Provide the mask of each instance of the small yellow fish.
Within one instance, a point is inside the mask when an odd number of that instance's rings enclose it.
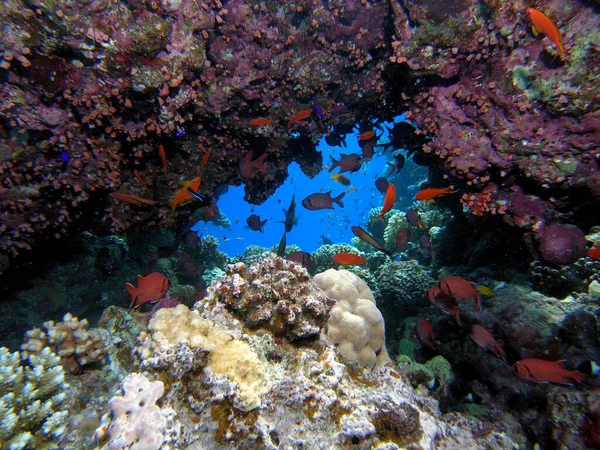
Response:
[[[495,292],[490,288],[484,285],[480,285],[476,287],[481,294],[491,298],[495,296]]]
[[[342,174],[337,173],[339,174],[332,173],[331,176],[331,178],[335,180],[337,182],[345,186],[349,186],[351,183],[349,178]]]

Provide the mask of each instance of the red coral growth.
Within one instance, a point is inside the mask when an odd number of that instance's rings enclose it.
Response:
[[[504,194],[500,195],[499,194],[498,186],[493,183],[488,183],[484,189],[480,192],[464,193],[461,198],[461,203],[467,207],[471,213],[477,216],[482,216],[487,213],[495,215],[496,214],[502,215],[507,213],[508,209],[508,201],[503,198]]]

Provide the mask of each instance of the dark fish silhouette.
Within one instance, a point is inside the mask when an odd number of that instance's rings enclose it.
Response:
[[[267,221],[267,218],[263,221],[261,221],[260,216],[256,215],[257,214],[253,214],[247,218],[246,221],[248,225],[249,228],[255,231],[260,231],[261,233],[263,232],[263,228]]]
[[[393,260],[394,258],[394,254],[388,250],[371,235],[367,232],[358,226],[354,226],[350,228],[354,234],[362,240],[370,245],[376,249],[384,253],[389,256]]]
[[[323,243],[323,245],[332,245],[334,244],[333,241],[322,234],[321,237],[321,239]]]
[[[340,173],[347,172],[356,172],[361,168],[362,164],[362,159],[361,155],[354,153],[349,154],[341,154],[340,160],[337,160],[331,156],[332,163],[329,172],[333,171],[336,167],[340,167]]]
[[[309,254],[307,252],[301,251],[296,251],[284,258],[287,260],[292,261],[301,264],[306,268],[308,268],[310,264],[311,259]]]
[[[405,158],[403,154],[402,153],[398,153],[394,155],[395,163],[395,164],[389,162],[387,163],[390,167],[391,165],[390,172],[390,176],[395,172],[399,173],[402,168],[404,167],[405,163]]]
[[[343,208],[344,206],[341,200],[344,196],[345,192],[341,193],[339,196],[332,198],[331,195],[331,190],[326,193],[315,193],[308,196],[302,201],[302,204],[306,209],[311,210],[334,209],[333,204],[334,202]]]
[[[328,145],[333,146],[341,146],[346,147],[345,135],[342,135],[334,131],[331,132],[325,136],[325,140]]]
[[[286,210],[284,207],[283,211],[285,214],[285,221],[283,222],[285,225],[285,231],[288,232],[292,231],[293,226],[297,224],[298,219],[295,215],[295,210],[296,206],[295,199],[295,194],[294,194],[291,201],[289,208]]]
[[[286,245],[286,234],[287,234],[284,230],[284,233],[282,237],[278,246],[277,253],[278,256],[283,257],[285,253]]]
[[[406,213],[406,218],[409,225],[417,227],[421,229],[425,228],[425,226],[417,210],[415,209],[409,209]]]
[[[389,184],[389,183],[386,178],[380,177],[375,181],[375,185],[377,189],[381,194],[385,194],[387,191]]]

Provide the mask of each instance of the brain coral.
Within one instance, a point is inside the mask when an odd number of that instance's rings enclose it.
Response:
[[[385,345],[385,326],[383,317],[377,308],[373,295],[364,281],[349,271],[330,269],[314,276],[314,281],[317,286],[337,301],[331,312],[328,324],[327,336],[330,342],[335,345],[344,362],[348,364],[355,364],[363,368],[372,368],[386,363],[390,361]]]
[[[417,261],[413,260],[405,261],[393,262],[383,267],[378,275],[377,279],[381,296],[386,305],[401,306],[415,306],[424,305],[424,296],[427,289],[435,285],[435,281],[431,277],[427,271],[421,267]]]
[[[320,292],[312,282],[306,269],[300,265],[271,254],[260,263],[253,264],[248,268],[242,262],[227,266],[225,276],[209,288],[209,302],[221,303],[248,326],[252,328],[265,328],[278,336],[284,336],[293,341],[312,339],[317,338],[326,322],[333,302]]]

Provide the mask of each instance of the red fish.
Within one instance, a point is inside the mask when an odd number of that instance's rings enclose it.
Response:
[[[461,326],[459,314],[459,310],[458,305],[455,298],[447,295],[443,293],[439,287],[434,287],[427,290],[429,302],[445,313],[449,314],[453,314],[458,325]]]
[[[421,229],[425,228],[425,226],[420,216],[418,211],[415,209],[409,209],[406,213],[406,217],[407,221],[411,226],[415,226]]]
[[[502,347],[503,345],[503,341],[497,341],[489,331],[485,329],[482,325],[478,324],[474,324],[471,329],[471,336],[474,341],[479,345],[490,352],[501,358],[506,362],[506,355]]]
[[[138,182],[144,186],[147,186],[148,184],[141,176],[138,172],[137,170],[133,170],[135,171],[133,172],[135,177],[138,181]]]
[[[383,220],[385,215],[390,211],[394,204],[396,200],[396,188],[393,182],[391,185],[390,183],[386,192],[383,208],[381,212],[374,220],[374,222],[378,220]]]
[[[433,259],[435,259],[436,258],[435,253],[432,249],[431,245],[431,241],[427,235],[422,235],[419,241],[420,246],[424,253],[428,255]]]
[[[273,123],[273,120],[269,118],[258,118],[250,121],[249,124],[250,126],[257,127],[269,125]]]
[[[430,320],[423,318],[419,318],[416,324],[417,337],[421,343],[435,350],[440,351],[440,347],[438,342],[435,339],[433,335],[433,328]]]
[[[302,251],[297,251],[292,253],[285,257],[286,260],[292,261],[300,264],[307,268],[309,267],[311,258],[309,253]]]
[[[395,241],[396,251],[399,251],[405,247],[408,243],[410,239],[410,231],[407,229],[401,229],[397,234]]]
[[[288,123],[288,127],[294,123],[304,119],[308,117],[312,114],[313,110],[311,109],[306,109],[308,110],[303,110],[293,117],[292,117]]]
[[[532,24],[533,32],[536,37],[540,32],[550,39],[556,47],[557,55],[562,58],[564,55],[564,49],[560,32],[554,23],[547,16],[537,9],[531,8],[527,8],[527,14]]]
[[[134,195],[124,193],[115,192],[108,194],[113,198],[118,201],[119,201],[131,204],[140,205],[151,205],[149,206],[155,205],[159,203],[158,201],[150,200]]]
[[[359,135],[358,138],[359,141],[369,140],[375,137],[376,135],[375,131],[368,131]]]
[[[432,201],[436,198],[442,196],[457,192],[457,190],[452,190],[452,187],[448,187],[444,188],[431,188],[422,190],[417,193],[415,197],[417,200],[428,201]]]
[[[134,287],[130,282],[125,285],[126,290],[131,294],[132,300],[129,309],[138,307],[141,305],[149,302],[154,303],[164,297],[170,286],[170,281],[164,274],[157,272],[153,272],[143,277],[139,274],[137,278],[138,288]]]
[[[264,162],[268,155],[265,153],[255,160],[252,160],[253,152],[251,149],[239,162],[239,168],[241,177],[247,179],[255,178],[254,173],[254,169],[258,170],[264,174],[268,174],[269,169],[265,167]]]
[[[600,260],[600,245],[598,245],[590,250],[587,254],[587,256],[591,258],[596,260]]]
[[[163,169],[163,171],[166,175],[167,169],[167,162],[165,150],[162,144],[160,145],[159,146],[159,154],[162,161]]]
[[[336,197],[332,198],[331,195],[331,190],[325,193],[315,193],[310,195],[303,199],[302,204],[306,209],[311,210],[334,209],[333,204],[335,202],[343,209],[344,205],[341,201],[345,194],[344,192]]]
[[[582,381],[584,374],[577,371],[569,371],[563,367],[564,361],[558,361],[554,362],[535,358],[527,358],[516,362],[512,367],[514,373],[517,377],[541,383],[545,383],[550,382],[568,385],[572,385],[572,380]]]
[[[466,300],[476,301],[477,306],[476,310],[479,312],[481,309],[481,304],[479,292],[474,283],[459,277],[454,276],[450,276],[440,280],[439,286],[442,292],[447,295]]]
[[[358,255],[350,253],[343,252],[336,254],[333,258],[334,262],[343,266],[362,265],[366,264],[366,258]]]

